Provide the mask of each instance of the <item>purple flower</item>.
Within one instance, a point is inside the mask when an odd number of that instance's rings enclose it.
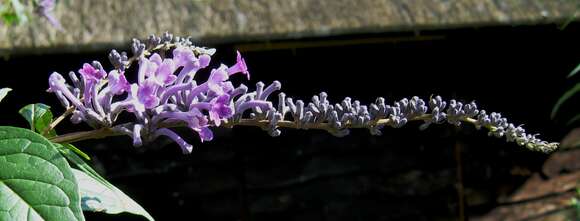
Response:
[[[158,53],[154,53],[154,54],[150,56],[149,61],[154,63],[155,65],[156,63],[156,67],[159,67],[161,64],[163,59],[161,57]]]
[[[195,66],[199,66],[199,62],[192,51],[185,47],[177,47],[177,48],[173,50],[173,60],[175,61],[175,65],[179,67],[181,66],[186,67],[190,65]]]
[[[59,73],[55,72],[54,72],[50,75],[49,80],[49,87],[48,92],[54,92],[52,93],[62,94],[67,99],[78,109],[82,111],[86,111],[85,110],[84,106],[76,96],[74,96],[68,88],[65,79]],[[60,100],[63,97],[59,97]]]
[[[107,74],[104,70],[100,69],[97,69],[91,65],[87,63],[84,63],[82,68],[77,71],[80,73],[84,80],[84,86],[83,97],[85,104],[87,104],[91,101],[93,93],[98,82],[104,78]]]
[[[199,56],[199,63],[201,68],[205,68],[205,67],[209,66],[211,59],[211,57],[210,56],[206,54],[203,54]]]
[[[230,76],[231,75],[238,73],[241,73],[245,75],[249,81],[250,77],[250,72],[249,74],[247,66],[245,62],[239,51],[237,51],[237,63],[232,66],[228,68],[227,72]]]
[[[220,126],[222,119],[230,118],[233,114],[233,110],[230,105],[230,97],[228,94],[224,94],[214,98],[209,102],[199,102],[195,103],[190,106],[190,112],[198,112],[201,110],[207,110],[209,114],[209,118],[214,122],[215,126]]]
[[[226,118],[228,118],[232,116],[233,112],[232,108],[230,106],[230,96],[226,94],[225,94],[211,100],[210,103],[211,106],[209,112],[210,119],[214,122],[215,126],[220,126],[221,123],[221,119]]]
[[[116,70],[112,70],[108,75],[108,81],[110,93],[117,95],[121,94],[127,91],[130,91],[131,86],[128,82],[125,77],[124,72],[120,72],[120,73]]]
[[[196,57],[192,50],[186,47],[178,47],[173,50],[173,59],[175,63],[175,68],[183,67],[178,75],[177,80],[178,83],[182,83],[187,75],[193,77],[197,71],[208,66],[211,59],[211,57],[207,55],[203,54],[198,57]]]
[[[197,132],[201,140],[201,142],[208,141],[214,140],[213,139],[213,132],[207,127],[200,127],[202,128],[195,129],[193,130]]]
[[[138,79],[138,83],[140,84],[144,82],[145,78],[150,76],[151,74],[155,72],[158,66],[154,63],[152,62],[148,59],[144,57],[141,57],[139,60]]]
[[[185,141],[184,139],[174,132],[166,128],[160,128],[162,129],[158,129],[155,133],[155,137],[164,136],[165,136],[171,139],[178,144],[181,148],[184,154],[188,154],[192,152],[193,148],[193,146]]]
[[[138,86],[137,96],[139,103],[143,104],[146,109],[150,109],[158,105],[159,103],[159,99],[156,95],[157,90],[158,88],[156,84],[157,83],[152,80],[148,79],[149,80],[145,80],[144,84]]]
[[[201,142],[207,141],[211,141],[213,139],[213,135],[212,131],[208,127],[208,120],[206,116],[197,109],[193,109],[187,112],[165,112],[159,115],[153,119],[153,122],[158,122],[160,118],[170,122],[179,121],[186,122],[188,127],[194,131],[199,135]]]
[[[61,25],[59,21],[55,18],[53,13],[52,12],[55,6],[55,0],[39,0],[35,10],[37,14],[41,16],[46,18],[52,26],[59,30],[63,30]]]
[[[88,80],[92,80],[97,81],[103,79],[107,74],[104,70],[100,69],[97,69],[91,65],[87,63],[84,63],[82,68],[77,71],[84,77]]]
[[[173,74],[177,67],[172,59],[162,59],[159,54],[155,53],[149,59],[142,57],[139,61],[139,68],[138,73],[139,83],[145,82],[145,78],[149,79],[153,79],[159,86],[169,85],[175,82],[177,77]]]
[[[206,116],[204,115],[199,111],[194,109],[188,112],[191,116],[189,120],[187,121],[188,125],[188,127],[192,129],[193,131],[197,132],[200,138],[201,142],[207,141],[211,141],[213,138],[213,133],[208,127],[208,120]]]
[[[128,105],[128,112],[136,112],[140,114],[144,113],[146,109],[151,109],[155,107],[159,104],[159,99],[156,95],[158,87],[154,81],[150,79],[146,79],[142,85],[132,84],[130,90],[130,94],[126,101]]]
[[[212,70],[209,78],[206,83],[207,83],[208,88],[214,92],[219,95],[221,95],[225,93],[223,86],[222,88],[222,83],[230,78],[226,70],[227,67],[223,64],[220,68]]]
[[[158,67],[155,73],[154,78],[157,84],[161,86],[165,85],[169,85],[175,82],[175,81],[177,77],[172,73],[174,73],[176,68],[174,63],[172,59],[164,59],[163,61]]]
[[[272,136],[280,135],[279,127],[309,128],[324,129],[337,136],[346,136],[349,132],[348,128],[368,128],[374,136],[381,134],[380,129],[386,126],[401,127],[410,121],[421,120],[425,122],[420,128],[425,129],[429,124],[446,122],[458,125],[462,122],[474,123],[476,127],[490,129],[490,135],[505,136],[510,141],[514,141],[531,149],[549,151],[557,148],[558,143],[547,143],[530,134],[526,134],[523,128],[508,123],[507,119],[496,113],[486,114],[485,110],[478,110],[474,103],[464,105],[454,100],[449,101],[449,105],[438,96],[429,100],[428,106],[423,100],[416,97],[395,102],[393,106],[385,104],[384,98],[379,98],[375,104],[364,105],[347,97],[341,103],[331,104],[327,99],[326,92],[312,98],[312,102],[296,101],[282,93],[278,94],[278,104],[275,109],[268,97],[273,93],[281,89],[281,82],[275,81],[267,87],[261,82],[257,82],[255,92],[248,93],[248,88],[243,84],[236,88],[229,80],[230,75],[240,73],[250,77],[244,58],[237,51],[237,63],[230,67],[223,65],[211,70],[209,78],[204,82],[194,78],[197,71],[208,66],[214,51],[192,46],[188,39],[176,38],[172,41],[172,35],[166,34],[161,38],[151,37],[153,43],[149,43],[146,48],[138,41],[134,39],[134,56],[129,60],[124,52],[120,54],[114,51],[111,61],[118,70],[114,70],[107,74],[99,63],[86,64],[78,71],[82,77],[80,81],[74,71],[70,75],[73,85],[67,85],[63,77],[55,72],[49,78],[49,91],[54,93],[65,107],[74,106],[71,119],[76,123],[84,121],[94,128],[108,128],[133,137],[133,145],[139,146],[160,136],[167,136],[180,145],[184,153],[191,153],[193,147],[169,127],[185,125],[198,135],[201,142],[210,141],[214,136],[210,127],[222,127],[222,121],[227,122],[227,126],[242,125],[256,125],[267,131]],[[139,62],[137,83],[129,84],[121,68],[130,67],[136,58]],[[132,112],[137,119],[132,122],[119,123],[117,118],[122,111]],[[153,51],[169,52],[173,46],[173,58],[163,58]],[[129,92],[127,98],[123,100],[118,99],[125,92]],[[293,121],[284,119],[289,114]],[[180,70],[179,74],[175,75],[176,70]],[[102,84],[107,86],[101,89]]]

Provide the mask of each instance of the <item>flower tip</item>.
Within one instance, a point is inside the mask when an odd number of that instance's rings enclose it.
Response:
[[[64,84],[65,82],[65,81],[64,77],[57,72],[53,72],[49,77],[49,89],[46,90],[49,92],[54,92],[57,90],[56,87],[59,84]]]
[[[193,150],[193,146],[191,144],[187,144],[183,146],[182,147],[183,154],[191,154]]]
[[[272,82],[272,86],[277,90],[280,90],[282,86],[281,82],[277,80],[276,80]]]
[[[105,71],[99,68],[95,68],[95,66],[88,63],[84,63],[82,67],[78,72],[86,78],[88,79],[95,80],[99,80],[105,78],[107,74]],[[99,64],[98,64],[99,66],[101,65]]]
[[[236,51],[237,55],[236,61],[237,63],[229,68],[228,69],[228,74],[231,75],[237,73],[241,73],[245,75],[246,75],[247,79],[250,80],[250,74],[248,70],[247,66],[244,59],[239,51]]]
[[[210,60],[211,62],[211,58],[210,56],[206,54],[203,54],[199,56],[199,63],[202,68],[204,68],[208,66],[209,66]]]
[[[209,141],[213,140],[213,133],[210,129],[206,127],[203,127],[198,130],[198,132],[199,136],[202,143],[205,141]]]
[[[241,72],[246,75],[248,80],[250,80],[250,74],[247,67],[245,60],[241,55],[242,54],[238,51],[236,51],[237,53],[237,61],[240,65],[242,70]]]
[[[111,92],[112,93],[116,95],[118,95],[131,90],[131,86],[126,79],[126,78],[123,71],[119,72],[117,70],[113,70],[109,72],[108,77],[109,84]]]

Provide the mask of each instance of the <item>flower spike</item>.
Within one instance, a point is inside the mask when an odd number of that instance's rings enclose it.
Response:
[[[179,126],[187,127],[204,142],[213,140],[212,127],[258,126],[273,136],[280,136],[280,128],[313,129],[325,130],[336,136],[347,136],[352,128],[367,128],[372,135],[382,135],[381,129],[385,127],[399,128],[412,121],[424,122],[419,129],[426,129],[429,125],[447,123],[457,126],[467,123],[473,125],[478,129],[487,129],[489,136],[504,137],[508,141],[535,151],[551,152],[558,148],[559,143],[551,143],[539,139],[536,134],[528,134],[522,126],[517,126],[498,113],[479,109],[475,102],[465,103],[455,100],[444,101],[440,96],[432,96],[426,101],[418,97],[404,98],[389,105],[381,96],[373,103],[365,104],[347,97],[340,102],[331,103],[326,92],[313,96],[310,102],[294,99],[281,92],[274,96],[281,88],[281,82],[275,81],[269,85],[258,82],[253,92],[241,83],[237,88],[230,80],[229,75],[240,73],[250,79],[250,74],[244,58],[237,52],[236,63],[231,66],[222,65],[212,69],[208,79],[197,79],[195,75],[200,70],[208,67],[215,50],[193,46],[190,40],[167,33],[159,37],[151,35],[145,45],[135,38],[131,47],[134,54],[129,58],[125,52],[110,51],[109,60],[115,68],[107,73],[99,62],[85,63],[79,71],[80,80],[74,72],[69,74],[73,85],[68,85],[63,77],[55,72],[49,76],[49,92],[55,93],[63,106],[73,108],[71,119],[74,123],[85,122],[96,129],[110,129],[113,135],[127,135],[132,137],[134,146],[140,146],[160,136],[165,136],[175,141],[185,153],[191,153],[194,147],[169,128]],[[137,63],[138,77],[135,83],[128,82],[124,73],[133,63]],[[117,122],[117,116],[124,111],[132,113],[136,119],[131,122]],[[53,138],[53,141],[72,142],[65,136]],[[160,54],[174,56],[164,59]]]

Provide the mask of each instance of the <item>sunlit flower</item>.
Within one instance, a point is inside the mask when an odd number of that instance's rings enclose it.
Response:
[[[110,90],[111,93],[115,95],[119,95],[125,92],[130,90],[131,86],[130,85],[125,77],[124,72],[120,72],[117,70],[113,70],[109,72],[108,77],[108,83]]]
[[[250,74],[248,70],[247,66],[244,59],[239,51],[237,51],[237,63],[232,66],[228,68],[227,72],[230,76],[231,75],[238,73],[241,73],[245,75],[249,81],[250,77]]]

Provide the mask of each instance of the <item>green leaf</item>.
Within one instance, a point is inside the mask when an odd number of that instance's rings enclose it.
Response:
[[[76,178],[84,177],[85,185],[78,180],[81,191],[82,202],[83,210],[90,211],[103,212],[111,214],[115,214],[125,212],[143,216],[150,220],[154,220],[143,208],[126,195],[100,175],[68,146],[72,146],[69,144],[55,144],[59,150],[69,161],[81,170],[77,172],[84,173]],[[102,192],[103,196],[95,196],[88,193],[93,192]],[[103,189],[104,187],[106,191],[96,191],[99,189]],[[89,181],[86,177],[90,178]],[[93,189],[95,186],[97,189]]]
[[[76,147],[71,144],[60,144],[64,147],[67,148],[86,160],[91,160],[90,156],[89,156],[85,153]]]
[[[19,112],[29,123],[31,130],[35,131],[49,138],[57,135],[54,129],[49,130],[47,134],[43,134],[45,129],[49,126],[53,119],[53,115],[50,110],[50,106],[40,103],[35,104],[31,104],[27,105],[19,110]]]
[[[580,72],[580,64],[578,64],[578,66],[572,71],[571,72],[567,77],[568,78],[569,78],[575,75],[579,72]]]
[[[97,180],[98,180],[105,185],[110,185],[112,186],[107,180],[102,177],[79,156],[78,152],[77,152],[73,150],[77,148],[69,144],[54,144],[58,149],[61,153],[64,156],[74,165]],[[70,147],[70,146],[74,147],[74,149]]]
[[[40,134],[44,133],[46,128],[50,125],[53,119],[53,115],[50,110],[50,106],[40,103],[35,104],[31,104],[27,105],[19,110],[19,112],[29,123],[31,130],[34,130]],[[73,151],[84,158],[90,161],[90,157],[79,149],[70,144],[66,144],[62,145],[56,147],[65,147]],[[51,129],[47,134],[42,134],[48,138],[53,137],[57,135],[55,130]]]
[[[578,83],[572,88],[566,92],[562,95],[554,106],[551,113],[551,118],[554,119],[562,104],[568,100],[574,95],[578,92],[580,91],[580,83]]]
[[[111,185],[111,187],[102,184],[100,181],[96,180],[91,176],[80,170],[73,169],[73,172],[78,182],[81,195],[81,203],[83,210],[87,211],[102,212],[110,214],[117,214],[125,212],[143,216],[149,220],[154,221],[154,220],[141,206],[117,188]]]
[[[84,220],[78,186],[74,175],[67,161],[47,139],[27,129],[4,126],[0,126],[0,220],[33,220],[56,221],[65,220],[80,221]]]
[[[5,98],[8,93],[9,92],[13,90],[10,88],[3,88],[1,89],[0,90],[0,102]]]

